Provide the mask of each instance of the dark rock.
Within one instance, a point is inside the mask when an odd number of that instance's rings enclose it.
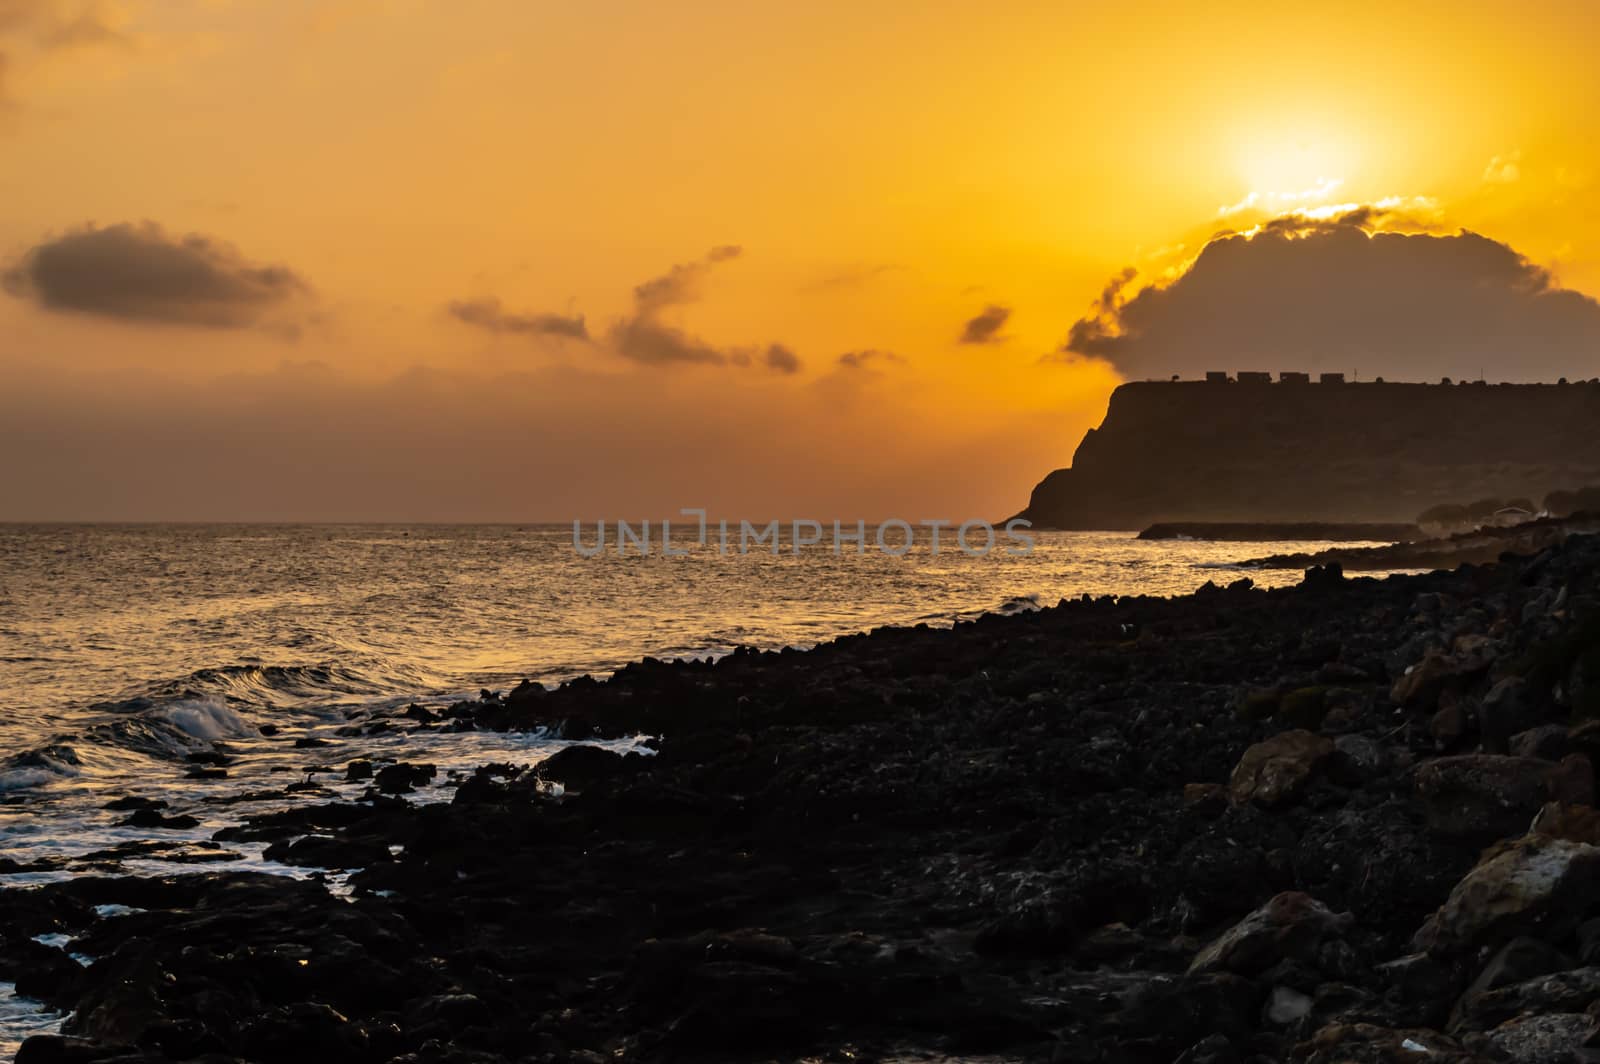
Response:
[[[1229,784],[1230,798],[1235,804],[1252,803],[1269,807],[1293,801],[1334,753],[1335,747],[1333,740],[1297,728],[1283,733],[1248,748],[1233,771]]]
[[[385,766],[377,771],[374,777],[374,785],[378,791],[387,794],[397,794],[408,793],[416,786],[421,786],[436,777],[435,765],[400,762]]]
[[[1534,759],[1496,755],[1459,755],[1427,761],[1416,772],[1416,790],[1427,811],[1429,828],[1444,835],[1485,842],[1524,831],[1547,799],[1546,777],[1554,765]]]
[[[1538,726],[1511,736],[1508,746],[1512,756],[1535,758],[1551,761],[1559,761],[1569,753],[1573,752],[1573,745],[1566,726],[1552,723]]]
[[[1600,847],[1558,839],[1530,835],[1492,849],[1454,888],[1447,900],[1414,935],[1415,947],[1438,955],[1455,954],[1503,942],[1532,931],[1549,940],[1575,928],[1586,913],[1592,893],[1600,886]]]
[[[142,828],[177,830],[186,830],[198,827],[201,822],[198,818],[184,814],[166,818],[153,808],[140,808],[119,823],[123,825]]]
[[[1478,713],[1485,750],[1502,754],[1508,751],[1512,736],[1544,723],[1545,709],[1532,696],[1532,690],[1526,680],[1516,675],[1500,680],[1484,695]]]
[[[597,783],[636,771],[647,763],[647,759],[641,755],[624,756],[614,751],[589,744],[577,744],[562,748],[537,765],[536,771],[542,779],[561,783],[577,791],[584,791]]]
[[[131,1046],[99,1043],[91,1040],[57,1035],[34,1035],[23,1042],[14,1058],[15,1064],[99,1064],[119,1058],[126,1060],[143,1060]]]
[[[106,803],[102,808],[112,811],[130,811],[146,809],[157,809],[166,808],[168,803],[162,800],[136,796],[127,796]]]
[[[1286,958],[1304,959],[1315,955],[1317,948],[1326,938],[1344,933],[1354,921],[1350,914],[1337,914],[1307,894],[1296,892],[1286,892],[1277,895],[1201,950],[1190,965],[1190,973],[1226,971],[1247,975],[1256,974]]]

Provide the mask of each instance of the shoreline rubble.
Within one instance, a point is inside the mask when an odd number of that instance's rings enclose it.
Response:
[[[427,765],[385,767],[362,802],[306,801],[218,834],[216,843],[270,841],[279,861],[351,871],[347,897],[316,881],[237,872],[101,877],[0,890],[0,979],[70,1014],[61,1034],[30,1037],[18,1062],[299,1061],[411,1062],[960,1059],[1207,1064],[1600,1060],[1600,827],[1592,760],[1600,755],[1600,540],[1574,535],[1526,557],[1380,581],[1319,567],[1298,587],[1261,591],[1246,579],[1179,598],[1102,597],[940,629],[881,629],[803,651],[739,652],[713,663],[642,662],[549,692],[536,684],[449,708],[451,727],[547,730],[575,740],[655,735],[653,755],[571,746],[536,766],[487,765],[459,784],[450,803],[416,804],[412,789],[444,786]]]

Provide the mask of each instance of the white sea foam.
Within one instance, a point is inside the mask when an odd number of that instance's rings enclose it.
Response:
[[[243,716],[215,698],[206,697],[175,702],[158,711],[155,716],[170,723],[187,736],[208,741],[246,737],[256,734],[257,730]]]

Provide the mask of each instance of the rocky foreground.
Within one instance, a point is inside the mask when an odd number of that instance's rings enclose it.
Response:
[[[94,879],[0,892],[0,976],[72,1013],[65,1035],[29,1039],[19,1062],[196,1060],[403,1062],[981,1059],[1076,1062],[1600,1061],[1600,833],[1592,759],[1600,755],[1600,538],[1575,536],[1533,558],[1383,582],[1317,569],[1297,589],[1211,588],[1182,599],[1107,598],[942,630],[882,630],[803,653],[741,653],[714,665],[645,663],[548,694],[539,688],[351,727],[559,728],[569,736],[660,735],[654,757],[573,747],[533,770],[487,765],[445,804],[417,807],[407,797],[435,784],[425,766],[351,764],[346,772],[374,780],[366,802],[315,804],[231,831],[274,841],[273,856],[311,867],[359,869],[348,901],[311,882],[238,874]],[[32,939],[66,932],[90,967]]]

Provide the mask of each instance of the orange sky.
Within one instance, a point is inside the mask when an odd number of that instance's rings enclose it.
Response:
[[[1588,4],[1213,4],[697,3],[373,0],[0,0],[0,270],[85,227],[154,222],[164,240],[199,233],[240,269],[281,265],[294,281],[221,325],[58,305],[13,283],[0,308],[0,519],[542,519],[659,514],[699,505],[729,516],[1001,517],[1019,508],[1036,479],[1066,462],[1118,378],[1107,364],[1051,358],[1110,278],[1132,264],[1145,284],[1186,267],[1213,233],[1291,211],[1398,198],[1416,224],[1451,233],[1463,226],[1507,244],[1571,289],[1600,293],[1600,213],[1590,209],[1600,152],[1585,119],[1600,107],[1591,54],[1600,10]],[[992,305],[1010,310],[983,343],[959,343],[966,324]],[[587,342],[526,325],[541,315],[584,319]],[[451,315],[450,305],[499,306],[498,330]],[[646,364],[663,343],[691,343],[704,359]],[[646,306],[634,286],[674,275],[672,297]],[[798,357],[798,373],[769,366],[772,344]],[[893,352],[845,367],[842,353]]]

